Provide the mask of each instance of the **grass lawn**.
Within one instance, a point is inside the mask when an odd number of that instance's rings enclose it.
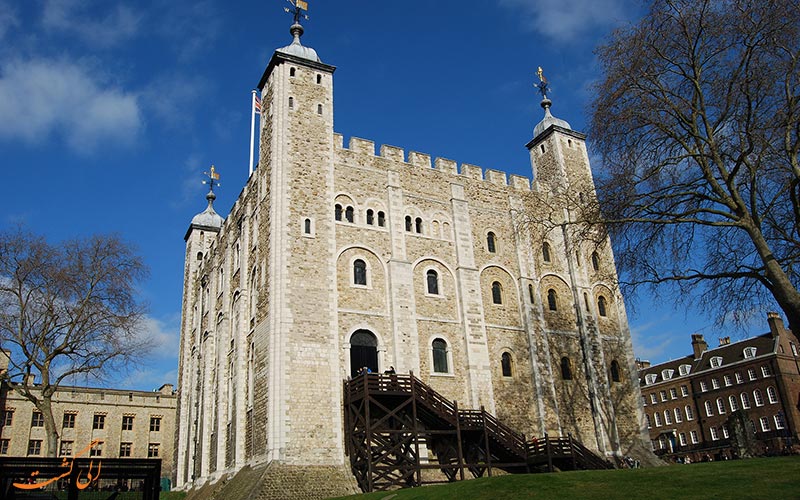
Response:
[[[576,471],[547,474],[509,475],[417,488],[344,497],[355,500],[429,500],[462,499],[478,500],[515,499],[559,500],[568,499],[638,500],[734,499],[739,500],[751,499],[766,500],[800,499],[800,457],[793,456],[667,466],[647,469],[596,471]]]

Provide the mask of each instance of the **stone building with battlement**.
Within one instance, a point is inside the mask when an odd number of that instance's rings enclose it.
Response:
[[[277,492],[290,477],[303,477],[307,489],[291,492],[293,498],[315,498],[353,490],[343,439],[342,381],[362,368],[412,373],[463,408],[484,408],[527,436],[570,434],[605,456],[631,454],[648,442],[625,308],[617,286],[614,260],[608,240],[584,241],[571,228],[571,210],[554,208],[551,195],[564,192],[587,204],[596,199],[584,136],[550,113],[550,100],[543,99],[544,115],[528,145],[534,180],[384,145],[377,152],[373,142],[353,137],[345,147],[342,135],[334,133],[333,66],[321,62],[315,51],[301,44],[302,26],[294,24],[292,44],[274,52],[259,83],[261,95],[260,155],[258,165],[225,219],[214,212],[212,189],[207,209],[194,218],[186,234],[176,449],[177,486],[200,490],[238,473],[263,491]],[[521,224],[545,213],[555,224]]]

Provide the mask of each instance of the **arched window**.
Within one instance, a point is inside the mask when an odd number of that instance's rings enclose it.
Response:
[[[742,408],[746,409],[750,409],[751,408],[751,404],[749,396],[749,395],[750,394],[742,392],[740,397],[741,399],[742,404]]]
[[[720,414],[725,414],[726,410],[724,402],[722,398],[717,398],[716,402],[719,415]]]
[[[294,99],[293,97],[289,97],[288,104],[289,109],[294,109]]]
[[[418,217],[415,220],[415,229],[416,233],[421,234],[422,232],[422,219]]]
[[[549,310],[553,311],[557,311],[557,295],[554,289],[549,289],[547,293],[548,306]]]
[[[356,285],[367,285],[367,270],[365,261],[360,259],[356,259],[353,264],[353,283]]]
[[[753,393],[756,406],[760,406],[759,407],[764,405],[764,402],[762,393],[759,389],[755,389]]]
[[[568,357],[562,357],[560,362],[561,374],[563,380],[572,380],[572,370],[571,363]]]
[[[534,289],[532,284],[529,284],[528,286],[529,298],[531,304],[533,304],[535,302],[535,298]]]
[[[496,251],[496,238],[494,233],[490,231],[487,235],[487,248],[488,252],[493,253],[497,252]]]
[[[345,210],[345,218],[348,222],[353,223],[354,221],[354,209],[352,206],[348,206]]]
[[[546,262],[551,262],[551,258],[550,247],[549,243],[545,242],[542,246],[542,253],[543,261]]]
[[[378,226],[380,227],[384,227],[385,225],[385,214],[383,211],[379,211],[378,214]]]
[[[318,104],[317,113],[321,115],[323,112],[323,108],[322,104]]]
[[[714,415],[713,410],[712,403],[709,401],[705,401],[704,405],[706,413],[706,415],[710,417]]]
[[[438,281],[438,273],[433,269],[427,271],[426,275],[427,291],[428,294],[437,295],[439,294]]]
[[[504,352],[501,357],[501,363],[502,375],[505,377],[511,377],[513,373],[512,370],[512,361],[510,353]]]
[[[436,373],[448,373],[447,344],[443,339],[438,338],[433,340],[432,344],[433,362],[433,371]]]
[[[769,403],[774,404],[778,403],[778,400],[776,391],[774,387],[771,386],[767,388],[767,394]]]
[[[292,67],[290,69],[290,77],[295,77],[296,75],[296,68]]]
[[[492,299],[494,304],[502,304],[502,286],[498,281],[494,281],[491,286],[492,295]]]
[[[321,84],[322,82],[322,75],[318,74],[316,76],[316,82],[317,84]]]
[[[619,364],[616,360],[612,360],[610,367],[610,373],[612,382],[620,382],[620,371]]]
[[[598,271],[599,269],[599,256],[597,252],[596,251],[592,253],[591,258],[592,267],[594,271]]]
[[[335,219],[336,221],[340,221],[342,220],[342,216],[343,210],[341,205],[336,203],[335,208]]]
[[[200,261],[203,259],[203,254],[202,252],[198,252],[196,258],[199,262]]]
[[[598,299],[598,312],[600,316],[605,317],[607,316],[606,305],[606,301],[605,297],[601,296]]]
[[[412,230],[412,217],[407,215],[405,218],[405,229],[407,232],[411,232]]]
[[[304,234],[311,234],[311,220],[308,218],[307,217],[304,221]]]
[[[729,405],[731,409],[731,412],[736,412],[739,408],[738,401],[735,395],[731,395],[730,397],[729,395]]]
[[[366,213],[366,223],[369,225],[374,225],[374,212],[372,209],[368,209]]]
[[[692,420],[694,419],[693,410],[691,406],[690,405],[686,405],[685,407],[685,411],[687,420]]]

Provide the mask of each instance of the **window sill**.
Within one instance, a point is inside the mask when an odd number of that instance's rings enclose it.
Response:
[[[431,377],[456,378],[454,373],[452,373],[432,372],[430,374]]]

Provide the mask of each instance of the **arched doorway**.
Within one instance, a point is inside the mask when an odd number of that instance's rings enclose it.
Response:
[[[358,330],[350,337],[350,372],[351,376],[356,376],[361,368],[367,367],[374,373],[378,373],[378,359],[377,348],[378,344],[376,336],[371,332],[367,330]]]

